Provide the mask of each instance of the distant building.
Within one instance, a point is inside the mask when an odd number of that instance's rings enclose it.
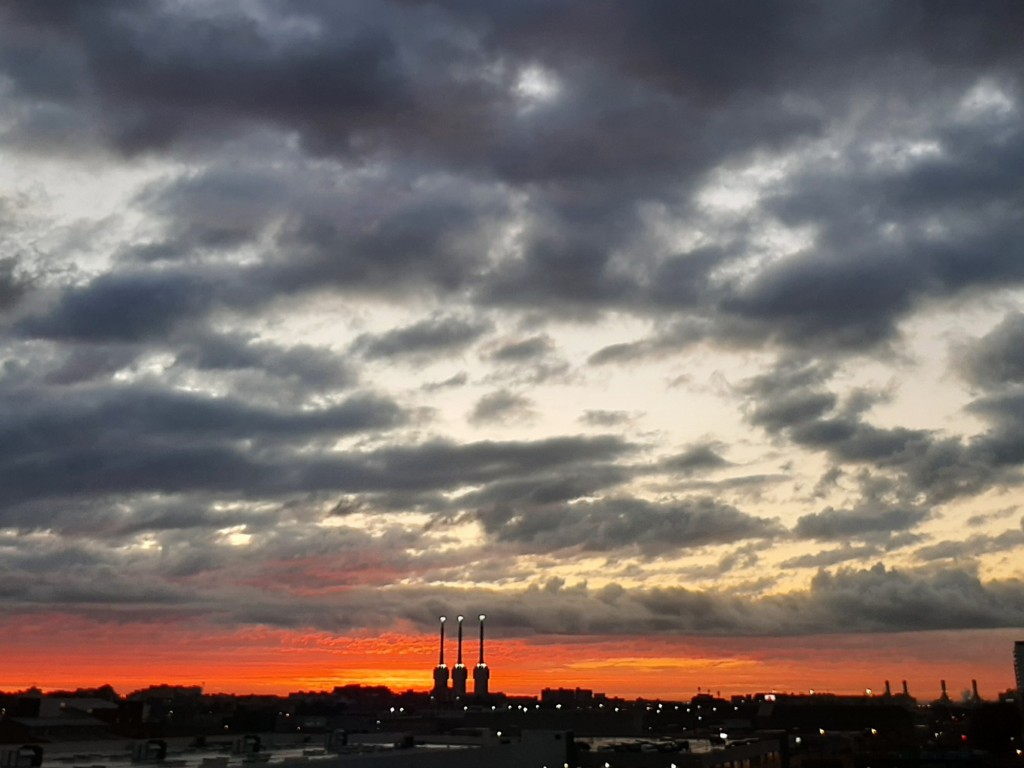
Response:
[[[583,708],[593,706],[595,697],[592,689],[583,689],[578,687],[574,689],[558,688],[546,688],[541,690],[541,703],[546,706],[554,706],[558,705]]]
[[[1014,645],[1014,666],[1017,690],[1022,700],[1024,700],[1024,641],[1016,641]]]

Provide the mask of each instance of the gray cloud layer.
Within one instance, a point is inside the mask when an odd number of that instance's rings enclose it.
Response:
[[[3,562],[4,606],[118,606],[336,629],[421,619],[423,603],[451,596],[439,583],[491,568],[500,589],[466,589],[504,623],[536,632],[619,632],[623,622],[650,632],[788,633],[1023,625],[1019,583],[980,581],[970,573],[834,567],[903,552],[923,564],[1018,548],[1020,535],[986,532],[960,542],[925,542],[922,531],[951,503],[1019,487],[1024,459],[1024,318],[1016,308],[954,349],[952,368],[972,390],[965,413],[981,425],[974,434],[877,418],[888,392],[844,385],[859,363],[900,361],[912,320],[982,297],[1007,308],[1024,285],[1023,6],[1017,2],[702,3],[436,0],[170,3],[155,0],[76,3],[15,0],[0,7],[0,152],[25,164],[124,173],[124,204],[106,221],[76,230],[54,193],[27,185],[0,199],[0,549],[23,554]],[[546,558],[629,558],[637,568],[688,556],[753,564],[761,545],[805,546],[783,565],[821,570],[806,591],[750,598],[724,588],[527,588]],[[699,365],[720,353],[769,360],[719,386],[756,439],[692,435],[676,442],[639,424],[652,405],[639,385],[629,401],[575,400],[570,383],[605,393],[612,378],[671,360]],[[230,532],[245,536],[254,572],[294,553],[349,553],[353,561],[420,584],[338,603],[231,591],[243,578]],[[444,561],[431,554],[439,541],[457,550],[456,525],[473,527],[481,551]],[[163,555],[122,562],[117,547],[132,539],[156,542]],[[800,511],[776,514],[771,486],[786,480]],[[774,467],[745,468],[754,440],[771,442]],[[817,489],[794,479],[809,456],[823,465]],[[326,332],[310,339],[287,324],[298,317]],[[459,366],[422,381],[418,371],[453,359]],[[193,594],[174,581],[183,574],[208,576]]]

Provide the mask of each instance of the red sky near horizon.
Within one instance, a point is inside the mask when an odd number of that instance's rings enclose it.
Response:
[[[702,690],[728,695],[769,690],[805,692],[812,689],[839,693],[882,692],[887,678],[896,692],[907,679],[911,693],[923,701],[938,697],[941,678],[947,680],[950,696],[957,698],[977,679],[982,698],[992,698],[1013,685],[1011,654],[1014,630],[755,638],[645,638],[607,637],[582,640],[568,637],[489,638],[486,658],[492,669],[492,690],[535,696],[545,687],[584,687],[616,696],[685,699]],[[324,690],[351,683],[385,685],[396,691],[428,689],[437,655],[437,637],[396,632],[342,636],[268,628],[230,629],[162,624],[99,624],[55,614],[21,618],[0,644],[0,690],[13,691],[35,686],[48,690],[111,684],[122,695],[152,684],[201,685],[208,692],[284,694],[295,690]],[[469,665],[476,661],[475,635],[465,645],[464,658]],[[446,644],[446,662],[454,664],[457,646],[452,638]]]

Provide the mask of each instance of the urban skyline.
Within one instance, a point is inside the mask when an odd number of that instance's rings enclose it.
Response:
[[[454,639],[445,635],[446,616],[439,617],[440,633],[432,639],[388,637],[384,652],[378,644],[367,653],[378,667],[331,674],[315,678],[282,676],[266,680],[250,676],[231,681],[226,687],[211,675],[211,684],[194,670],[177,668],[158,684],[201,689],[211,692],[238,695],[284,695],[304,690],[323,691],[346,685],[384,686],[397,694],[404,691],[430,694],[431,700],[448,705],[486,701],[490,695],[531,696],[544,689],[591,689],[595,681],[608,681],[608,677],[572,674],[572,664],[586,658],[574,653],[570,662],[561,667],[547,658],[523,659],[529,648],[518,640],[493,642],[487,655],[499,658],[497,687],[491,687],[492,667],[484,662],[484,614],[479,614],[478,662],[472,666],[473,686],[468,688],[470,669],[464,667],[466,675],[461,691],[455,686],[455,669],[463,664],[462,632]],[[682,700],[699,693],[725,697],[770,692],[798,695],[831,694],[842,696],[889,696],[894,690],[922,702],[946,700],[954,701],[993,700],[1013,690],[1024,696],[1019,677],[1022,640],[1007,646],[986,645],[979,649],[1003,673],[978,679],[977,672],[988,668],[982,665],[964,665],[961,659],[933,670],[939,677],[886,677],[877,680],[879,669],[868,670],[854,658],[833,658],[828,666],[842,665],[863,675],[837,687],[819,670],[810,670],[810,676],[788,678],[779,672],[735,679],[720,675],[675,674],[680,668],[699,669],[700,659],[666,659],[666,666],[652,671],[663,678],[660,686],[641,685],[640,693],[630,690],[628,681],[601,693],[620,698]],[[50,677],[58,683],[0,684],[0,691],[37,689],[70,691],[110,685],[116,690],[138,690],[156,685],[156,679],[143,668],[132,670],[112,667],[107,678]],[[395,669],[383,658],[387,652],[396,656],[422,654],[421,658],[411,658],[412,667]],[[449,671],[445,658],[454,642],[458,661]],[[614,662],[614,654],[602,655],[590,662],[598,667]],[[905,662],[893,664],[888,670],[899,675],[914,667]],[[767,651],[765,666],[770,667],[780,653]],[[314,654],[311,664],[322,667],[324,662]],[[635,677],[638,667],[629,667],[626,677]],[[460,614],[455,617],[460,631],[465,617]],[[794,658],[803,660],[803,649],[796,649]],[[341,655],[350,659],[354,654],[346,650]],[[523,675],[524,666],[532,672]]]
[[[0,2],[0,635],[0,687],[149,684],[153,679],[240,692],[330,688],[347,680],[424,690],[437,658],[437,616],[487,616],[493,689],[530,693],[549,681],[627,696],[822,688],[851,693],[905,678],[916,695],[1011,686],[1006,651],[1024,632],[1024,3],[1007,0],[674,3],[654,0],[115,0],[88,2]]]

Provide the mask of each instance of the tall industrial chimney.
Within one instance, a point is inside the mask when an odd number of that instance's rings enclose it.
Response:
[[[945,702],[949,701],[946,682],[944,679],[940,681],[941,687],[941,694],[940,701]]]
[[[479,614],[479,638],[480,642],[479,653],[479,660],[473,672],[474,682],[474,692],[477,697],[486,697],[489,693],[489,681],[490,673],[484,659],[484,626],[485,614]]]
[[[905,697],[909,697],[910,695],[907,681],[903,679],[902,684],[902,692]]]
[[[439,617],[440,625],[440,638],[439,661],[433,672],[434,684],[432,694],[435,699],[447,699],[448,695],[448,686],[449,672],[444,660],[445,616]]]
[[[972,702],[977,703],[981,701],[978,690],[977,680],[972,678]]]
[[[457,615],[458,629],[458,651],[457,662],[452,671],[452,693],[455,699],[463,699],[466,695],[468,671],[463,662],[463,656],[462,652],[463,644],[463,627],[464,615]]]

